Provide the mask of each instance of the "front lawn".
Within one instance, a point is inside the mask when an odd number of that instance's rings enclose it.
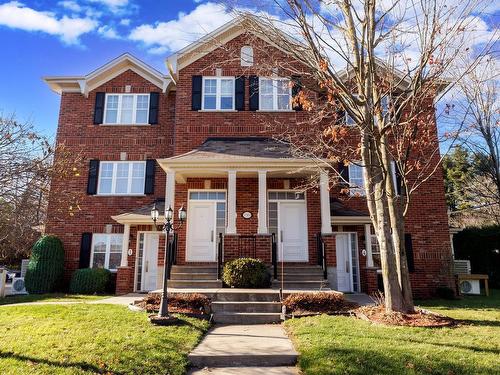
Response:
[[[459,301],[434,300],[419,303],[425,308],[463,321],[459,327],[431,329],[427,328],[393,327],[373,325],[368,322],[348,317],[322,316],[289,320],[286,325],[300,354],[299,364],[304,373],[313,375],[332,374],[439,374],[453,375],[464,374],[500,374],[500,290],[493,290],[489,298],[472,296]]]
[[[196,344],[208,328],[208,322],[183,317],[184,325],[161,328],[150,324],[145,313],[130,312],[126,307],[115,305],[71,304],[73,305],[43,305],[5,306],[0,309],[0,374],[72,374],[95,373],[138,374],[184,374],[187,363],[187,354]]]
[[[8,296],[0,299],[0,305],[7,305],[20,303],[37,302],[78,302],[93,301],[106,298],[109,296],[101,295],[81,295],[58,293],[50,293],[48,294],[38,294],[16,295]]]

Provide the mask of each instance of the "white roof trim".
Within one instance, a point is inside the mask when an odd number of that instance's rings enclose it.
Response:
[[[171,79],[167,76],[128,53],[121,55],[95,70],[84,76],[48,76],[42,78],[49,86],[52,90],[59,94],[63,92],[79,92],[87,96],[89,92],[126,71],[130,69],[142,77],[166,92],[171,85]]]
[[[334,225],[357,224],[370,224],[371,220],[369,216],[365,216],[331,216],[331,223]]]
[[[124,224],[145,225],[154,225],[154,224],[150,216],[151,215],[144,215],[129,213],[126,213],[118,215],[114,216],[111,216],[111,218],[120,224]],[[164,218],[164,216],[160,215],[158,219],[158,222],[163,222]]]

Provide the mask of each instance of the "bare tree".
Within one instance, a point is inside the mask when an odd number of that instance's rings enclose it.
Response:
[[[0,259],[0,263],[13,264],[22,258],[28,256],[32,245],[43,229],[46,214],[47,202],[51,179],[55,175],[64,175],[78,173],[74,167],[79,157],[66,152],[63,145],[58,148],[58,154],[62,155],[56,163],[52,162],[55,150],[51,145],[51,141],[35,130],[32,124],[17,122],[14,116],[0,117]],[[64,200],[68,206],[74,205],[74,197],[63,192],[58,198]]]
[[[272,1],[258,2],[259,9],[272,9],[271,14],[263,12],[256,17],[238,9],[248,4],[238,2],[232,4],[236,13],[248,19],[246,26],[253,33],[268,41],[291,58],[282,61],[274,58],[270,49],[266,48],[260,51],[261,56],[268,54],[266,62],[259,60],[258,64],[271,75],[301,75],[301,83],[295,82],[301,89],[294,101],[308,111],[308,119],[296,127],[281,127],[281,137],[293,143],[298,153],[317,159],[321,168],[330,168],[335,160],[345,164],[356,163],[364,167],[364,188],[371,220],[379,243],[385,295],[386,311],[412,312],[414,308],[404,245],[405,220],[412,194],[440,168],[440,157],[434,103],[466,74],[472,70],[489,48],[489,40],[484,41],[471,63],[457,71],[456,61],[468,56],[476,19],[470,15],[480,13],[482,9],[478,1],[468,0],[456,5],[449,5],[444,0],[396,1],[390,2],[337,0],[325,1],[302,0]],[[453,81],[444,79],[451,70],[455,73]],[[346,114],[350,122],[341,121]],[[486,39],[494,39],[493,35],[486,35]]]

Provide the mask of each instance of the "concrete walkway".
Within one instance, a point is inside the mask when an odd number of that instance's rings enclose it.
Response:
[[[281,325],[274,324],[270,325],[220,325],[211,329],[202,341],[188,356],[190,363],[199,370],[192,370],[191,374],[261,374],[298,374],[297,370],[293,367],[297,360],[297,354],[290,340],[286,335]]]

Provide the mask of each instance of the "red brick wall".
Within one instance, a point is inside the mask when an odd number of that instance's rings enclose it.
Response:
[[[115,222],[111,217],[151,203],[157,197],[164,198],[166,175],[157,164],[155,172],[155,189],[153,195],[129,197],[123,196],[106,197],[86,194],[89,159],[110,160],[120,160],[120,152],[127,152],[127,160],[144,160],[148,158],[163,158],[173,155],[173,144],[175,105],[175,93],[160,94],[159,124],[149,126],[105,126],[93,124],[95,92],[124,92],[126,85],[132,85],[132,92],[160,92],[161,90],[130,70],[129,70],[89,93],[88,98],[78,93],[62,93],[57,138],[58,145],[65,145],[65,149],[73,155],[81,157],[81,162],[75,163],[72,157],[64,161],[75,168],[75,173],[70,176],[64,175],[56,176],[52,181],[47,220],[47,232],[59,236],[63,242],[65,251],[66,275],[68,279],[72,271],[78,267],[80,248],[81,232],[104,233],[106,224],[113,224],[113,232],[123,232],[123,227]],[[63,159],[60,153],[56,158]]]

